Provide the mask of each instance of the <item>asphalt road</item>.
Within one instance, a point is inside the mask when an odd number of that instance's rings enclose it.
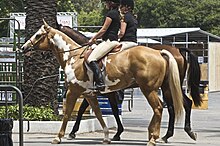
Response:
[[[216,92],[214,93],[209,93],[208,110],[202,110],[194,109],[192,112],[192,128],[195,133],[196,131],[198,136],[197,141],[195,141],[189,138],[187,134],[183,131],[184,120],[178,122],[175,126],[175,134],[173,138],[170,138],[168,143],[157,143],[157,146],[220,146],[220,92]],[[149,105],[144,97],[140,94],[136,94],[134,98],[134,107],[132,112],[128,112],[127,107],[127,102],[123,103],[122,110],[123,108],[122,118],[125,129],[124,133],[122,134],[121,141],[114,141],[109,145],[120,146],[137,146],[146,145],[148,141],[147,136],[148,138],[147,127],[152,116],[152,112]],[[101,130],[96,132],[84,133],[77,134],[77,138],[74,140],[67,140],[66,138],[67,134],[62,140],[62,143],[58,146],[74,146],[103,145],[102,140],[104,136]],[[24,146],[52,146],[51,142],[55,135],[53,134],[30,134],[24,133]],[[161,128],[161,137],[165,134],[167,128],[168,116],[166,107],[163,112],[163,116]],[[13,138],[14,146],[19,146],[18,134],[13,134]],[[117,130],[114,128],[110,130],[110,137],[112,137]],[[53,127],[58,130],[61,127]]]

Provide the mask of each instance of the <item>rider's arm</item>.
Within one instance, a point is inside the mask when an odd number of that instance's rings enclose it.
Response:
[[[118,37],[120,39],[124,36],[127,25],[127,23],[123,21],[121,21],[120,31]]]
[[[94,42],[94,40],[95,40],[102,37],[104,35],[102,34],[106,34],[105,33],[109,27],[112,21],[113,20],[109,17],[106,17],[105,21],[102,27],[97,33],[95,36],[91,38],[89,42]]]

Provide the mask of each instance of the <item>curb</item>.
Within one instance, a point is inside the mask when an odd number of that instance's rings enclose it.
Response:
[[[30,121],[30,129],[28,133],[27,131],[28,127],[28,123],[29,122],[25,121],[23,123],[23,129],[25,134],[38,134],[42,133],[47,134],[58,134],[60,127],[61,127],[62,121]],[[91,119],[81,120],[81,125],[80,123],[79,131],[76,132],[79,133],[93,132],[98,130],[102,130],[102,128],[100,124],[96,118]],[[104,116],[103,118],[109,129],[110,128],[116,127],[116,123],[114,117],[112,116]],[[14,121],[13,124],[14,124],[13,127],[12,132],[15,133],[19,133],[19,121]],[[76,121],[69,121],[67,125],[66,132],[66,134],[70,132],[75,122]]]

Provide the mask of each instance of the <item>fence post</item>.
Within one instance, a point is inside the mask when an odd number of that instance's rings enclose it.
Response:
[[[7,90],[5,91],[10,90],[14,90],[16,91],[19,98],[19,146],[23,146],[23,96],[21,92],[17,87],[10,85],[0,85],[0,90]],[[4,146],[6,145],[2,145],[0,146]],[[16,97],[17,99],[17,96]]]

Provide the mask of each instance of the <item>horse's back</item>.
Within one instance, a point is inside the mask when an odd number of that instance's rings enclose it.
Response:
[[[149,87],[160,86],[166,73],[167,62],[162,56],[160,52],[160,51],[152,49],[152,48],[141,46],[137,46],[123,51],[115,55],[109,57],[110,61],[107,65],[107,71],[109,75],[109,77],[111,77],[111,73],[119,76],[125,80],[130,80],[131,78],[135,78],[135,80],[140,86],[140,84],[144,84]]]

